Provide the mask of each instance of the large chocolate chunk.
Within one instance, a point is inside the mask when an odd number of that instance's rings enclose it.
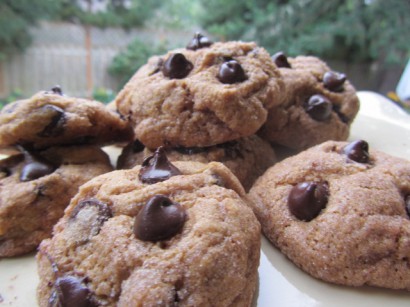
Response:
[[[231,84],[246,81],[247,77],[241,65],[235,60],[228,60],[222,64],[219,70],[217,77],[219,81],[225,84]]]
[[[60,95],[61,95],[62,97],[63,93],[62,89],[60,85],[55,85],[52,89],[51,87],[51,91],[53,94]]]
[[[309,116],[318,121],[323,121],[327,120],[330,116],[332,111],[332,103],[325,97],[321,95],[317,94],[312,96],[305,102],[304,107],[305,111],[309,114]]]
[[[60,135],[64,132],[65,117],[65,113],[64,110],[59,107],[49,104],[42,106],[41,108],[41,112],[48,113],[50,114],[51,119],[50,121],[38,135],[42,137],[52,137]]]
[[[193,64],[187,60],[183,54],[181,53],[175,53],[171,55],[170,55],[161,68],[162,72],[163,72],[164,76],[168,77],[171,79],[181,79],[186,77],[190,72],[193,68]]]
[[[350,143],[343,148],[343,153],[350,159],[356,162],[363,163],[368,163],[370,158],[369,151],[369,146],[367,142],[363,140],[357,140],[359,141],[354,141]]]
[[[328,184],[324,182],[303,182],[296,185],[292,188],[288,198],[288,207],[290,211],[294,216],[300,220],[305,221],[310,221],[319,215],[320,211],[326,207],[328,201],[328,197],[329,193]]]
[[[179,232],[182,228],[186,219],[186,210],[178,203],[174,202],[166,196],[158,194],[152,197],[143,207],[136,217],[133,230],[136,237],[141,240],[146,241],[157,241],[169,239]]]
[[[209,38],[205,36],[198,32],[199,33],[196,33],[191,41],[186,47],[186,48],[190,50],[194,50],[194,51],[198,49],[211,46],[213,43]]]
[[[274,62],[275,63],[277,67],[282,68],[291,68],[291,66],[288,61],[287,58],[287,56],[281,51],[276,53],[271,57]]]
[[[324,86],[331,91],[338,92],[343,91],[344,87],[344,84],[346,80],[347,79],[345,74],[340,73],[331,71],[329,71],[324,74],[323,79]]]
[[[30,152],[22,147],[20,145],[19,149],[23,152],[25,160],[25,164],[21,170],[20,179],[22,182],[34,180],[39,178],[50,174],[54,172],[57,167],[39,155],[35,154],[34,152]]]
[[[95,307],[99,306],[97,305],[92,298],[91,292],[88,288],[84,283],[84,278],[80,278],[75,276],[66,275],[68,276],[58,277],[54,284],[54,289],[50,297],[48,307],[69,307],[73,306],[78,307]]]
[[[139,179],[144,183],[152,184],[166,180],[173,176],[179,175],[181,174],[180,170],[173,165],[168,159],[166,155],[164,147],[159,147],[152,156],[147,157],[143,162],[139,174]]]

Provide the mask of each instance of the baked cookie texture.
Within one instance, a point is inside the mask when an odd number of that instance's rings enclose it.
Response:
[[[298,56],[294,58],[287,58],[283,53],[281,58],[274,54],[273,59],[278,66],[286,87],[282,94],[284,98],[282,104],[270,108],[267,119],[260,131],[259,135],[270,142],[298,150],[302,150],[329,140],[344,141],[348,138],[351,124],[359,110],[359,101],[355,89],[344,74],[332,71],[326,63],[317,57],[309,56]]]
[[[175,306],[250,306],[257,282],[257,271],[260,253],[260,226],[246,200],[246,195],[241,185],[228,169],[220,163],[175,162],[171,165],[166,159],[154,155],[148,164],[128,170],[118,170],[95,178],[82,186],[54,230],[54,237],[42,242],[37,256],[40,281],[38,289],[38,299],[40,307],[50,304],[85,303],[89,306]],[[160,199],[164,199],[161,212],[149,213],[148,207]],[[163,238],[160,233],[175,230]],[[150,213],[157,217],[151,220]]]
[[[42,240],[51,236],[52,227],[63,215],[64,210],[68,205],[71,199],[78,191],[78,187],[93,177],[112,170],[107,155],[97,147],[89,146],[76,146],[72,147],[54,147],[34,154],[28,153],[14,155],[0,161],[0,257],[9,257],[23,254],[34,250]]]
[[[5,147],[18,145],[31,146],[35,148],[42,149],[53,146],[66,145],[96,144],[101,146],[124,141],[130,141],[133,136],[132,129],[127,121],[123,120],[119,114],[106,108],[104,104],[96,101],[71,97],[63,95],[60,88],[57,92],[55,89],[50,91],[43,91],[39,92],[28,99],[17,101],[7,105],[0,111],[0,147]]]
[[[287,159],[275,165],[260,177],[249,193],[254,211],[262,225],[263,232],[269,240],[300,268],[316,278],[333,283],[352,286],[366,285],[389,288],[410,290],[410,162],[375,150],[367,151],[367,143],[362,141],[350,143],[329,141]]]
[[[129,119],[134,128],[136,138],[149,148],[156,148],[163,145],[190,147],[204,147],[211,146],[254,134],[260,128],[267,118],[267,109],[281,103],[281,92],[284,87],[280,74],[266,50],[253,43],[237,42],[214,43],[214,44],[194,50],[184,48],[171,51],[162,56],[154,56],[134,75],[115,99],[119,112]]]
[[[170,161],[190,161],[206,163],[214,161],[222,163],[231,170],[241,183],[247,192],[256,179],[263,174],[266,169],[276,163],[276,156],[274,151],[270,144],[253,134],[252,136],[209,147],[190,147],[166,148],[167,156]],[[117,168],[122,169],[128,169],[143,163],[144,158],[153,154],[154,152],[145,147],[138,141],[125,146],[117,162]]]

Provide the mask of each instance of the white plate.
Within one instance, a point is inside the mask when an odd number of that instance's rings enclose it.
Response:
[[[358,288],[343,287],[325,283],[311,277],[300,270],[289,261],[263,237],[261,260],[259,271],[259,285],[257,301],[257,307],[285,306],[290,307],[329,306],[333,307],[344,306],[355,307],[362,306],[383,307],[387,306],[408,307],[410,303],[410,292],[366,287]],[[387,99],[377,94],[369,92],[359,92],[361,107],[359,113],[352,126],[350,140],[365,139],[372,148],[381,150],[390,154],[408,159],[410,155],[410,116]],[[0,259],[0,306],[36,306],[35,289],[38,282],[34,253],[26,256],[13,259]]]

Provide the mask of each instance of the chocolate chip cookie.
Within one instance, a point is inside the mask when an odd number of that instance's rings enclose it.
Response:
[[[268,141],[294,149],[302,150],[329,140],[346,141],[349,135],[350,126],[359,109],[359,101],[354,88],[345,75],[331,70],[326,63],[317,57],[309,56],[300,56],[293,58],[288,58],[282,53],[277,53],[272,57],[279,69],[285,84],[285,88],[283,92],[284,100],[282,104],[269,109],[268,117],[259,134]]]
[[[255,135],[249,137],[245,137],[237,140],[209,147],[186,147],[166,148],[166,152],[169,160],[174,161],[193,161],[205,163],[213,161],[220,162],[227,166],[239,180],[247,192],[258,177],[263,174],[265,170],[276,162],[276,155],[270,144]],[[145,148],[140,141],[135,141],[124,148],[118,159],[117,168],[122,169],[132,168],[136,165],[143,163],[144,158],[153,154],[153,151]]]
[[[364,140],[349,143],[329,141],[282,161],[271,168],[256,182],[248,195],[253,201],[254,211],[261,223],[264,235],[299,267],[316,278],[333,283],[352,286],[368,285],[396,289],[410,289],[410,161],[395,157],[370,149]]]
[[[119,170],[95,178],[82,186],[56,227],[52,238],[42,242],[37,256],[40,279],[38,290],[39,306],[57,305],[94,306],[176,306],[250,306],[256,286],[260,249],[260,226],[246,200],[246,195],[241,185],[228,169],[220,163],[176,162],[170,164],[163,152],[160,148],[149,160],[146,165],[127,170]]]
[[[30,146],[41,149],[52,146],[90,144],[106,145],[112,143],[131,140],[133,136],[132,130],[127,121],[123,120],[118,114],[106,108],[104,104],[96,101],[65,96],[58,86],[49,91],[42,91],[27,99],[14,102],[4,107],[0,113],[0,147],[4,147],[17,145]]]
[[[149,148],[156,148],[164,145],[190,147],[204,147],[211,146],[254,134],[267,119],[267,109],[281,103],[283,82],[277,69],[266,50],[253,43],[238,42],[210,43],[199,36],[185,48],[173,50],[162,56],[153,56],[130,80],[115,99],[119,112],[129,119],[134,128],[136,138]]]
[[[37,247],[41,240],[51,236],[52,226],[62,217],[64,209],[68,206],[70,200],[77,192],[79,186],[95,176],[111,171],[112,169],[107,155],[97,147],[88,146],[84,147],[75,146],[73,147],[55,147],[39,152],[32,152],[24,150],[24,154],[17,154],[0,161],[0,257],[7,257],[24,254],[33,250]]]

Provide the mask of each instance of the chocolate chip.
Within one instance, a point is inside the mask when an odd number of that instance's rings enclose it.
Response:
[[[106,221],[112,217],[112,212],[110,207],[106,204],[96,199],[91,198],[82,200],[81,200],[73,210],[70,215],[69,220],[69,224],[67,227],[67,232],[68,234],[71,230],[68,228],[73,227],[73,231],[75,234],[75,240],[76,244],[81,244],[86,242],[94,236],[98,234],[102,226]]]
[[[52,137],[57,136],[62,134],[64,130],[65,118],[65,114],[64,110],[59,107],[53,105],[48,104],[46,105],[45,105],[41,108],[41,112],[48,113],[50,113],[51,120],[50,121],[45,127],[38,135],[42,137]]]
[[[324,74],[323,79],[324,86],[331,91],[338,92],[342,91],[344,87],[343,86],[346,80],[346,75],[341,73],[330,71],[329,71]]]
[[[328,188],[328,184],[324,182],[303,182],[294,186],[291,191],[288,198],[288,207],[290,211],[294,216],[300,220],[306,221],[310,221],[319,215],[320,211],[327,206],[329,192]]]
[[[55,171],[56,167],[51,163],[39,155],[35,154],[34,152],[30,152],[22,147],[19,147],[22,152],[23,152],[25,160],[25,164],[21,170],[20,179],[22,182],[34,180],[52,173]]]
[[[332,111],[332,103],[325,97],[321,95],[317,94],[310,97],[308,101],[305,102],[304,107],[305,111],[309,114],[312,119],[319,121],[323,121],[327,120],[330,116]]]
[[[54,307],[64,307],[68,306],[85,307],[95,307],[99,306],[97,305],[92,298],[91,292],[88,288],[84,283],[84,278],[81,278],[74,276],[67,275],[69,276],[65,276],[57,278],[54,284],[54,289],[50,297],[48,305]]]
[[[143,162],[139,174],[139,179],[144,183],[152,184],[166,180],[173,176],[179,175],[181,174],[180,170],[175,167],[168,159],[166,155],[164,147],[159,147],[152,156],[147,157]]]
[[[410,194],[408,194],[407,196],[406,194],[405,201],[405,208],[408,216],[410,217]]]
[[[278,52],[271,57],[274,62],[275,63],[277,67],[282,68],[291,68],[291,66],[288,61],[287,58],[287,56],[281,51],[279,52]]]
[[[343,153],[350,159],[356,162],[363,163],[368,163],[370,158],[369,151],[369,146],[367,142],[363,140],[357,140],[359,141],[354,141],[350,143],[343,148]]]
[[[178,203],[174,202],[166,196],[157,194],[150,199],[143,207],[136,217],[133,230],[136,237],[141,240],[146,241],[156,241],[169,239],[179,232],[182,228],[186,219],[186,213],[184,208]]]
[[[200,33],[196,33],[191,41],[186,47],[187,49],[192,50],[196,50],[202,48],[211,46],[213,43],[209,38],[205,36]]]
[[[235,60],[230,60],[223,63],[220,68],[217,77],[219,81],[225,84],[231,84],[245,81],[247,78],[243,69],[241,65]]]
[[[145,147],[144,144],[142,144],[138,139],[134,141],[132,145],[132,152],[134,153],[138,153],[143,151]]]
[[[63,93],[62,89],[60,85],[55,85],[52,89],[51,87],[51,91],[53,94],[60,95],[61,95],[62,97]]]
[[[190,72],[193,68],[193,64],[187,60],[183,54],[181,53],[175,53],[171,55],[170,55],[166,61],[164,63],[161,69],[164,75],[164,76],[168,77],[172,79],[181,79],[186,77]]]

